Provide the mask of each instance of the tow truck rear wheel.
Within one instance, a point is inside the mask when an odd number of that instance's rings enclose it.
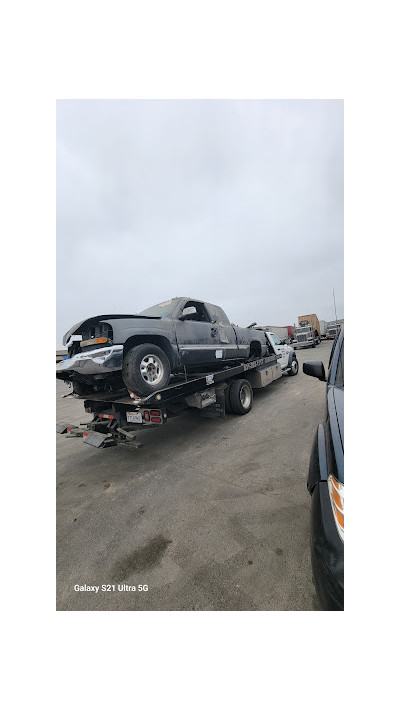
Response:
[[[253,402],[253,392],[250,383],[244,379],[237,379],[231,385],[229,395],[229,399],[232,410],[234,413],[242,415],[246,414],[251,410]]]
[[[169,359],[165,352],[157,345],[150,343],[136,345],[126,353],[123,359],[122,368],[122,376],[124,383],[128,390],[138,395],[145,396],[162,389],[167,386],[170,378],[171,370]]]

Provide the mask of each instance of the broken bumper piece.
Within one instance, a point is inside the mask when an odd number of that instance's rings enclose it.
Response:
[[[56,366],[56,373],[72,371],[86,375],[94,375],[100,373],[107,373],[120,370],[122,369],[123,349],[123,345],[115,346],[97,349],[77,354],[71,358],[66,359],[60,362]]]

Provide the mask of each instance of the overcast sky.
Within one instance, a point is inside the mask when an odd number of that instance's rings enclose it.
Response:
[[[332,289],[335,293],[338,319],[343,317],[343,101],[297,101],[250,100],[218,101],[63,100],[57,102],[57,347],[62,348],[62,335],[75,323],[87,317],[105,313],[134,313],[175,296],[189,296],[221,305],[232,322],[245,326],[255,321],[261,325],[287,325],[296,323],[298,315],[315,312],[321,320],[335,319]]]

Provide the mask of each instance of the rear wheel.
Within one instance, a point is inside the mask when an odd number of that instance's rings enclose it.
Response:
[[[234,380],[230,388],[229,399],[232,410],[234,413],[242,415],[246,414],[251,410],[253,402],[253,392],[250,383],[244,379]]]
[[[150,343],[135,346],[124,355],[122,366],[122,376],[125,386],[133,393],[144,396],[161,389],[167,386],[170,378],[171,370],[169,360],[166,354],[160,347]]]

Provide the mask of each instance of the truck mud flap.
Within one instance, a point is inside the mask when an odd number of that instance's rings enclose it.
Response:
[[[98,448],[104,448],[117,445],[117,441],[112,435],[108,434],[104,434],[92,431],[83,432],[83,439],[84,443],[85,443]]]

